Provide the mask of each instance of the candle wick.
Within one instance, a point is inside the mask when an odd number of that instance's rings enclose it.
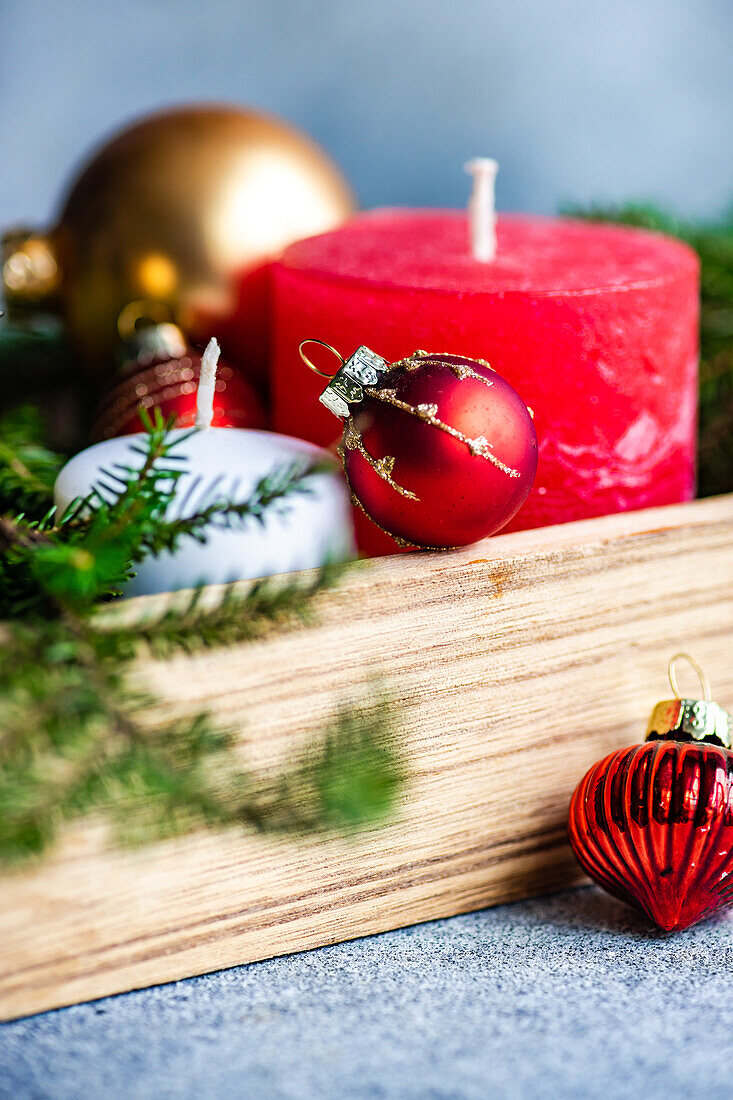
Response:
[[[470,240],[473,257],[479,262],[488,263],[495,259],[497,248],[495,196],[495,181],[499,166],[496,160],[483,157],[472,158],[464,165],[465,171],[473,177],[473,186],[468,208],[469,214]]]
[[[200,429],[207,429],[211,427],[213,416],[213,406],[217,368],[220,353],[220,349],[216,338],[211,338],[202,356],[201,361],[200,375],[197,392],[195,428]]]

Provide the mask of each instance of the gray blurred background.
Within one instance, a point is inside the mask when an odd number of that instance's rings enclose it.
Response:
[[[0,228],[21,220],[39,224],[51,216],[62,184],[82,153],[126,119],[159,106],[189,100],[231,100],[277,112],[311,133],[341,164],[363,204],[462,205],[469,187],[461,165],[470,154],[494,155],[501,161],[498,200],[502,208],[552,212],[561,203],[652,198],[684,215],[715,216],[733,199],[733,65],[733,3],[729,0],[373,0],[51,0],[0,0]]]

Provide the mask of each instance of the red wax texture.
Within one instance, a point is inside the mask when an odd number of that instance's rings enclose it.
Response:
[[[272,268],[274,429],[328,446],[340,434],[341,425],[318,401],[323,382],[304,367],[297,352],[300,341],[311,336],[332,344],[346,356],[363,343],[392,362],[420,349],[486,359],[534,411],[540,459],[534,488],[507,531],[686,500],[694,494],[697,394],[699,278],[697,255],[680,242],[646,231],[559,219],[508,215],[499,217],[497,259],[485,265],[470,254],[467,219],[462,212],[387,209],[361,214],[341,229],[293,244]]]

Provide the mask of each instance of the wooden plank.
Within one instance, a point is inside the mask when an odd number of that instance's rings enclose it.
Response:
[[[387,682],[404,707],[402,729],[410,778],[399,814],[388,826],[351,841],[275,841],[236,832],[198,835],[131,853],[109,849],[103,828],[91,821],[74,826],[46,862],[0,882],[0,1016],[9,1017],[469,910],[553,889],[579,878],[565,841],[564,820],[570,793],[587,766],[607,751],[642,738],[651,705],[664,696],[666,659],[680,647],[692,652],[708,670],[719,702],[733,706],[733,496],[500,537],[462,551],[386,558],[367,563],[320,600],[319,624],[235,648],[138,666],[137,675],[164,699],[167,714],[206,707],[240,730],[242,759],[255,768],[275,766],[327,719],[338,702],[357,697],[375,673]],[[153,602],[129,601],[125,615],[152,608]]]

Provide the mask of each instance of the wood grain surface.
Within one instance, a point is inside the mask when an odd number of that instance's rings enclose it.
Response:
[[[565,815],[571,791],[585,770],[605,752],[642,739],[652,704],[667,696],[666,661],[678,649],[690,650],[708,671],[718,702],[733,707],[733,496],[505,536],[456,552],[402,555],[366,563],[318,602],[318,623],[246,645],[163,662],[140,662],[135,674],[161,696],[167,714],[205,707],[241,732],[241,757],[252,768],[273,768],[325,723],[339,702],[358,699],[376,674],[402,704],[401,735],[410,776],[398,814],[384,827],[352,840],[298,841],[263,838],[236,831],[198,835],[131,852],[110,848],[102,825],[91,820],[77,824],[43,863],[0,880],[0,1017],[11,1017],[545,892],[580,879],[565,840]],[[137,616],[160,606],[160,597],[124,604],[121,614]]]

